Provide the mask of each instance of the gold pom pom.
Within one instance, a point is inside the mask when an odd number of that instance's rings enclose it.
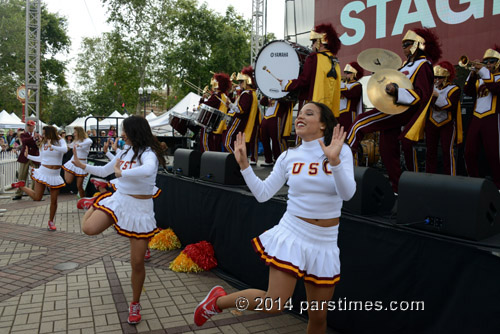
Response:
[[[170,269],[176,272],[200,272],[204,270],[198,266],[198,265],[182,252],[181,252],[174,261],[171,262],[169,266]]]
[[[163,251],[177,249],[181,247],[181,244],[178,238],[170,227],[158,233],[150,240],[149,244],[149,248],[154,249],[161,250]]]

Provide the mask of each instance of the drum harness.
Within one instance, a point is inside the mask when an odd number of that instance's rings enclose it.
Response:
[[[327,77],[332,77],[335,79],[337,79],[337,74],[335,70],[335,67],[338,63],[338,59],[339,58],[328,55],[326,52],[320,51],[322,52],[317,52],[327,57],[331,62],[331,68],[327,75]]]

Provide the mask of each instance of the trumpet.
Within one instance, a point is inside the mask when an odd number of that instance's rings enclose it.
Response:
[[[479,65],[481,67],[485,65],[480,62],[472,61],[468,60],[470,59],[465,55],[462,55],[459,60],[458,65],[463,68],[469,69],[470,70],[474,68]]]
[[[195,90],[196,90],[197,94],[199,95],[203,95],[204,90],[197,86],[193,83],[189,81],[186,79],[183,80],[185,84],[186,84],[191,88]]]

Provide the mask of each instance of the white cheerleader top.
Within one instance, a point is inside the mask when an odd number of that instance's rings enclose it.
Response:
[[[41,163],[43,165],[62,165],[63,156],[68,150],[68,148],[65,139],[60,139],[57,145],[53,144],[49,147],[48,143],[46,143],[39,149],[40,155],[36,156],[28,155],[28,159]]]
[[[75,141],[71,144],[76,147],[76,153],[80,161],[81,160],[86,160],[90,151],[90,146],[91,148],[93,141],[89,138],[87,138],[82,141]],[[74,161],[73,157],[70,161]]]
[[[312,219],[326,219],[340,217],[343,202],[351,199],[356,190],[352,153],[348,145],[344,144],[340,154],[340,164],[336,166],[330,166],[317,139],[309,142],[303,141],[299,147],[289,149],[281,154],[277,160],[271,173],[264,181],[258,178],[250,166],[241,172],[250,190],[259,202],[267,201],[286,183],[289,187],[287,205],[287,211],[294,216]]]
[[[85,171],[100,177],[105,177],[114,173],[114,167],[118,160],[122,171],[122,175],[119,179],[119,186],[118,191],[124,194],[135,195],[144,195],[153,194],[155,185],[157,172],[159,163],[156,155],[149,147],[142,152],[140,160],[137,157],[132,161],[134,153],[132,148],[121,151],[108,163],[104,166],[96,166],[86,165]]]

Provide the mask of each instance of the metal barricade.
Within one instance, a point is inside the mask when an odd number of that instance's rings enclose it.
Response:
[[[18,156],[15,151],[10,151],[6,152],[1,152],[0,155],[0,194],[5,193],[7,187],[9,189],[11,184],[17,181],[17,178],[16,174],[18,170],[19,165],[17,161]]]

